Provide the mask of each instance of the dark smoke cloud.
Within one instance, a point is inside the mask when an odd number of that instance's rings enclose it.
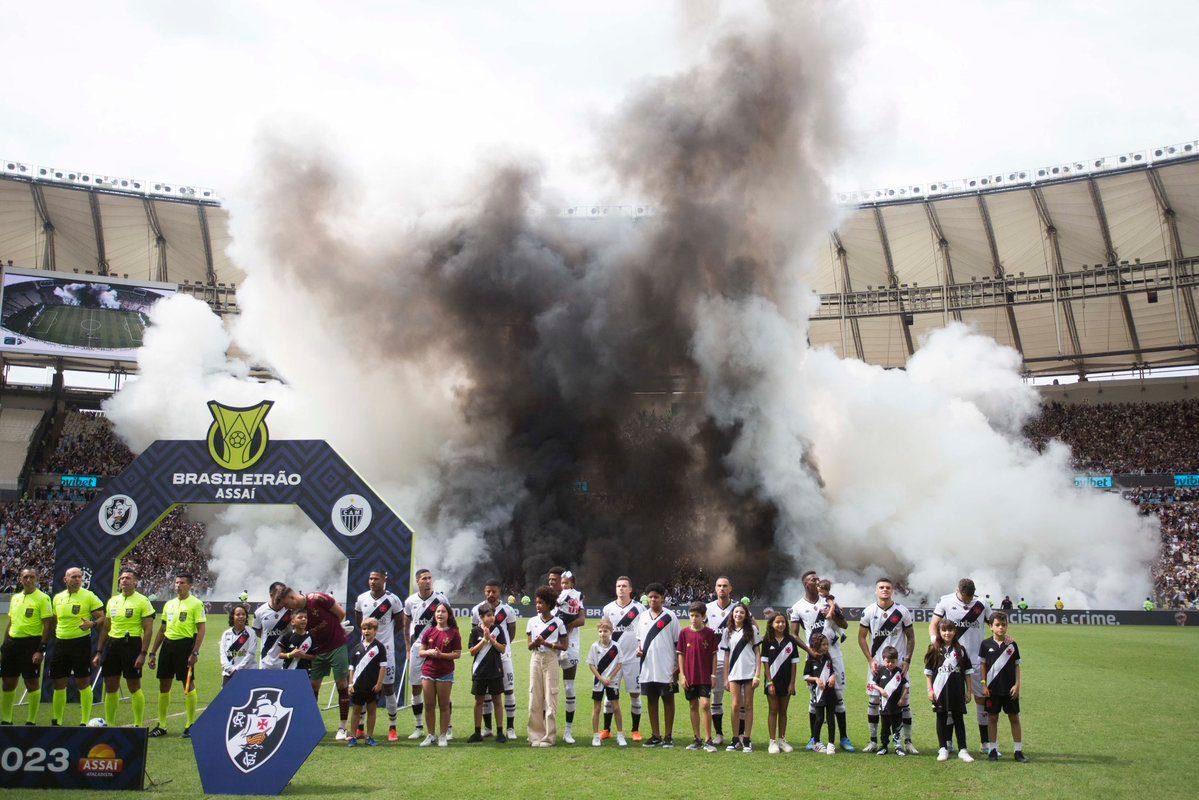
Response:
[[[673,574],[682,558],[731,575],[738,586],[764,586],[770,570],[793,571],[775,544],[779,510],[752,487],[733,480],[725,460],[742,433],[737,418],[714,420],[702,404],[661,393],[672,388],[737,397],[759,380],[754,368],[725,362],[711,386],[702,377],[694,352],[697,326],[705,302],[755,300],[796,308],[795,254],[829,223],[822,169],[836,136],[829,59],[791,12],[779,12],[757,27],[714,33],[699,65],[648,84],[627,101],[608,128],[606,158],[620,186],[656,207],[657,215],[634,222],[567,222],[534,214],[543,194],[537,166],[511,162],[488,168],[472,192],[477,198],[443,222],[366,233],[348,224],[357,197],[333,159],[324,154],[272,144],[265,173],[282,177],[262,200],[264,237],[279,279],[297,282],[322,298],[325,325],[335,332],[354,331],[368,369],[387,370],[416,361],[435,374],[460,369],[466,380],[457,400],[464,424],[476,431],[475,446],[453,450],[436,465],[437,484],[419,515],[435,535],[466,526],[479,531],[486,550],[466,580],[493,574],[534,585],[555,561],[578,568],[585,589],[607,589],[618,574],[630,574],[638,584]],[[648,415],[644,392],[653,392],[667,418]]]

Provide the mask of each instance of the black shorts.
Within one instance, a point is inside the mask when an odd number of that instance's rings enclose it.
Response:
[[[126,637],[118,639],[110,639],[102,661],[101,674],[106,678],[120,676],[126,679],[140,679],[142,675],[142,669],[134,665],[142,650],[142,637]]]
[[[601,700],[606,696],[608,700],[615,702],[619,700],[619,690],[617,685],[605,686],[596,682],[593,686],[593,690],[591,694],[593,701],[597,702]]]
[[[28,680],[38,680],[40,673],[40,664],[33,664],[33,655],[40,651],[41,641],[39,636],[17,638],[9,637],[0,650],[0,676],[6,678],[21,677]]]
[[[378,696],[375,692],[370,689],[360,689],[356,687],[352,689],[350,701],[352,705],[363,706],[369,703],[377,702]]]
[[[678,693],[678,683],[644,682],[644,680],[641,684],[642,694],[649,699],[666,698]]]
[[[472,677],[471,692],[472,696],[482,696],[489,695],[496,697],[504,693],[504,682],[502,674],[491,677]]]
[[[55,640],[50,665],[50,677],[55,680],[71,677],[77,677],[89,678],[91,673],[91,660],[92,652],[90,635],[73,639],[61,640]]]
[[[695,700],[699,698],[710,698],[712,689],[710,685],[699,684],[701,685],[688,685],[684,692],[685,697],[688,701]]]
[[[790,697],[790,680],[776,680],[767,681],[763,688],[763,694],[769,697],[773,696],[777,698]],[[773,685],[775,693],[771,696],[770,689]]]
[[[177,640],[165,639],[158,655],[156,675],[159,680],[172,679],[186,682],[189,666],[188,662],[194,646],[195,638],[186,638]],[[193,671],[193,686],[195,682],[195,676]]]
[[[990,697],[985,698],[984,706],[987,713],[991,715],[996,715],[1003,713],[1010,715],[1018,715],[1020,711],[1019,699],[1011,697],[1009,693],[1005,692],[999,695],[992,694]]]

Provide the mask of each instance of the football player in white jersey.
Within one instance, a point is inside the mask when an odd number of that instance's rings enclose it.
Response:
[[[652,736],[641,746],[671,748],[675,708],[674,697],[678,690],[678,662],[676,648],[680,633],[680,626],[674,614],[663,606],[666,590],[662,583],[651,583],[645,589],[650,603],[638,629],[638,652],[641,663],[641,685],[649,703],[649,713]],[[659,699],[663,706],[664,726],[660,728],[658,711]]]
[[[718,638],[722,637],[729,623],[732,611],[735,605],[732,598],[732,584],[728,577],[722,576],[716,580],[715,587],[716,599],[706,604],[707,626],[713,630]],[[716,746],[723,746],[723,699],[727,677],[725,673],[726,665],[726,653],[717,647],[716,675],[713,680],[712,689],[711,709],[714,732],[712,744]],[[734,738],[741,734],[739,720],[738,729],[731,734]]]
[[[875,586],[876,601],[863,610],[858,635],[859,646],[867,661],[867,685],[874,681],[876,668],[883,665],[882,651],[887,647],[894,647],[898,653],[897,658],[906,677],[909,671],[915,647],[915,637],[912,614],[907,608],[893,600],[893,582],[888,578],[879,578]],[[868,720],[870,731],[870,743],[864,748],[865,752],[875,752],[879,749],[878,734],[881,694],[868,688]],[[905,706],[902,710],[902,731],[904,742],[895,746],[903,747],[906,753],[917,754],[911,735],[912,718],[910,708]],[[889,743],[883,742],[881,747],[886,748]]]
[[[615,585],[616,599],[603,607],[602,614],[613,626],[612,637],[619,647],[622,666],[614,688],[619,689],[620,680],[624,682],[625,689],[630,697],[630,708],[632,719],[632,738],[634,742],[644,741],[639,729],[642,707],[640,684],[640,660],[637,655],[637,630],[641,619],[646,612],[646,608],[632,597],[632,585],[629,576],[619,576]],[[602,740],[611,737],[612,701],[607,700],[604,709],[604,729],[600,735]]]
[[[412,689],[412,707],[415,720],[415,731],[407,738],[415,740],[424,738],[423,725],[423,701],[421,671],[424,660],[419,654],[419,638],[431,626],[435,625],[434,616],[437,606],[443,604],[450,609],[448,598],[442,593],[433,591],[433,578],[429,569],[419,569],[415,574],[417,592],[409,596],[404,604],[401,622],[404,632],[405,648],[408,655],[406,668],[408,682]]]
[[[811,652],[808,643],[814,633],[821,633],[828,641],[829,647],[828,654],[836,672],[836,697],[835,714],[840,733],[841,749],[846,752],[856,752],[847,734],[846,706],[844,700],[845,676],[844,660],[840,645],[843,630],[849,625],[832,595],[821,597],[819,593],[820,578],[815,571],[806,571],[801,578],[805,591],[805,595],[791,607],[789,614],[793,636]],[[808,749],[813,749],[813,744],[810,740]]]
[[[504,700],[503,704],[507,723],[506,737],[510,740],[515,738],[514,726],[516,707],[514,684],[514,669],[511,647],[516,630],[517,613],[511,606],[501,600],[501,586],[498,579],[491,579],[484,584],[484,600],[474,606],[471,612],[472,625],[480,627],[483,608],[489,608],[495,612],[494,627],[498,641],[506,647],[500,659],[503,672]],[[492,735],[492,716],[494,713],[496,728],[500,729],[501,722],[496,698],[487,694],[484,698],[483,714],[484,728],[481,735],[485,738]]]
[[[989,622],[992,614],[990,606],[983,600],[975,597],[976,587],[972,579],[963,577],[958,583],[957,592],[941,597],[935,608],[929,625],[930,641],[936,641],[938,625],[942,619],[948,619],[956,625],[956,642],[961,644],[971,659],[976,661],[984,636],[984,630]],[[985,756],[989,752],[988,719],[986,710],[980,671],[976,671],[969,676],[968,684],[976,705],[976,717]]]
[[[562,619],[569,632],[568,646],[566,650],[559,654],[559,661],[562,671],[566,723],[563,730],[562,741],[567,744],[575,744],[572,728],[576,705],[575,682],[578,665],[581,659],[580,630],[585,623],[585,613],[582,603],[582,595],[574,587],[574,578],[571,572],[561,567],[554,567],[549,570],[547,583],[558,595],[556,614]]]
[[[268,602],[258,606],[254,613],[253,627],[260,647],[260,669],[282,669],[287,666],[279,656],[279,642],[281,637],[288,632],[291,621],[291,610],[283,605],[278,592],[287,586],[280,582],[273,582],[268,589]]]
[[[394,686],[396,677],[395,640],[394,620],[403,612],[403,600],[386,589],[387,575],[386,570],[378,569],[370,572],[368,580],[369,589],[358,596],[355,605],[355,621],[360,630],[363,619],[374,619],[378,623],[376,639],[386,650],[386,658],[382,692],[384,696],[389,720],[388,740],[393,742],[398,740],[397,727],[397,700]],[[360,739],[363,734],[358,732]]]

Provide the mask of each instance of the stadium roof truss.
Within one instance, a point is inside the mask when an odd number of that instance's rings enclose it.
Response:
[[[1081,373],[1199,363],[1199,319],[1195,297],[1199,279],[1199,143],[1193,142],[1141,153],[955,182],[840,195],[847,213],[811,266],[810,279],[821,298],[809,332],[812,343],[886,367],[902,367],[927,333],[958,319],[1021,352],[1028,373]]]
[[[0,160],[0,262],[30,268],[128,277],[137,280],[208,285],[239,282],[241,275],[225,253],[229,242],[228,217],[212,190],[134,179],[122,179]]]

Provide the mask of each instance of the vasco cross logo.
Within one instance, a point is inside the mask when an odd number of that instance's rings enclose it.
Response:
[[[248,469],[259,461],[266,452],[269,439],[268,430],[264,420],[273,405],[273,401],[265,401],[256,406],[242,408],[225,406],[215,401],[209,401],[208,406],[214,420],[208,431],[207,439],[210,455],[217,464],[226,469],[237,471]]]
[[[282,688],[267,688],[253,689],[243,706],[231,708],[226,725],[226,750],[232,763],[242,772],[248,774],[264,764],[276,753],[287,736],[292,716],[293,709],[282,705]]]

